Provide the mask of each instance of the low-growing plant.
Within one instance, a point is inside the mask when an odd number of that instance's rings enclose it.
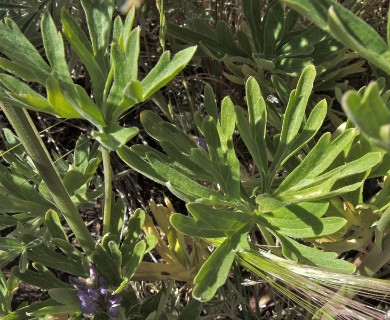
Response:
[[[370,278],[388,261],[389,183],[384,178],[382,191],[363,197],[364,185],[370,179],[380,178],[389,174],[388,137],[388,92],[383,80],[343,96],[343,106],[350,118],[334,132],[324,130],[323,123],[328,110],[327,102],[313,95],[316,77],[322,70],[309,63],[314,43],[303,49],[304,61],[295,73],[299,78],[283,88],[285,109],[277,114],[267,106],[266,99],[272,83],[279,90],[274,76],[266,85],[254,77],[245,78],[245,107],[235,105],[228,96],[218,105],[211,86],[206,85],[204,92],[204,112],[195,113],[194,118],[199,137],[194,137],[148,109],[139,115],[145,132],[159,143],[157,148],[147,144],[125,145],[140,132],[136,127],[123,127],[118,124],[119,117],[137,104],[146,101],[184,68],[195,52],[195,47],[184,49],[171,59],[169,51],[164,51],[153,69],[143,77],[139,72],[140,30],[133,27],[135,11],[131,10],[124,20],[120,17],[113,19],[115,2],[81,0],[89,31],[86,35],[67,10],[61,12],[62,33],[58,31],[49,12],[42,16],[41,27],[45,58],[41,55],[13,21],[8,19],[0,25],[0,67],[6,71],[0,75],[0,105],[17,135],[8,130],[3,131],[9,151],[2,153],[4,161],[0,168],[0,225],[8,234],[0,238],[0,266],[4,267],[15,260],[19,264],[12,267],[10,276],[0,275],[0,303],[2,315],[7,320],[52,317],[107,319],[165,319],[170,316],[180,319],[199,318],[203,303],[212,300],[228,278],[234,260],[318,318],[383,318],[385,314],[379,307],[373,308],[353,298],[358,293],[381,301],[388,290],[388,281]],[[149,205],[153,218],[138,208],[129,218],[125,213],[124,203],[112,190],[113,172],[110,157],[114,151],[130,168],[166,187],[186,204],[187,212],[176,213],[169,201],[165,207],[152,201]],[[26,109],[50,114],[60,118],[85,120],[94,129],[78,138],[74,152],[65,160],[47,150]],[[275,32],[268,34],[265,30],[278,31],[278,19],[285,21],[277,1],[260,22],[251,9],[255,1],[242,1],[251,36],[246,38],[262,57],[247,56],[263,63],[271,61],[281,40],[294,35],[298,43],[307,37]],[[132,286],[131,280],[179,280],[194,283],[193,298],[186,306],[166,307],[173,284],[161,284],[159,293],[143,301],[138,297]],[[49,299],[12,310],[12,296],[21,281],[48,290]],[[92,205],[101,197],[103,229],[100,241],[93,237],[79,214],[79,209]],[[353,40],[340,25],[366,29],[359,20],[330,0],[326,4],[334,4],[342,24],[330,13],[337,31],[344,32],[340,39],[355,45]],[[84,87],[75,83],[66,53],[74,50],[92,83]],[[284,0],[299,8],[306,3],[317,24],[324,29],[324,5],[308,0]],[[379,41],[375,48],[368,47],[365,57],[384,69],[386,55],[373,54],[370,50],[381,48]],[[152,249],[160,259],[159,264],[142,260]],[[242,140],[246,158],[238,154],[235,141]],[[230,36],[226,26],[220,23],[217,27],[220,36]],[[269,47],[263,41],[262,34],[275,36]],[[379,117],[369,120],[368,107],[378,111]],[[75,236],[75,242],[70,242],[64,223]],[[97,170],[102,161],[103,179],[98,177]],[[287,15],[295,22],[296,14],[291,11]],[[288,70],[282,70],[281,76],[289,76]],[[326,43],[320,46],[331,51]]]

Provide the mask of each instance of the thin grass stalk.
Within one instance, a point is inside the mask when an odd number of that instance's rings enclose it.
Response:
[[[46,184],[58,209],[62,214],[78,240],[81,246],[87,255],[91,254],[95,247],[95,242],[70,197],[57,171],[47,150],[42,141],[36,128],[26,110],[20,108],[16,108],[0,103],[0,107],[4,112],[18,136],[27,153],[31,158],[43,180]]]

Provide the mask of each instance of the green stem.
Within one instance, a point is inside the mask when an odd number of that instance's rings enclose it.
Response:
[[[104,175],[104,181],[105,189],[104,196],[105,194],[104,200],[103,211],[104,209],[103,216],[103,235],[110,232],[111,221],[112,201],[112,182],[113,176],[110,157],[110,151],[102,146],[102,155]]]
[[[46,184],[53,198],[58,209],[59,209],[78,240],[81,246],[87,255],[91,254],[95,246],[95,242],[83,221],[76,207],[72,201],[53,163],[47,150],[39,136],[39,134],[26,110],[0,103],[0,106],[3,110],[18,136],[27,153],[31,158],[43,180]]]
[[[258,224],[259,229],[267,244],[267,245],[271,246],[275,246],[276,244],[274,239],[272,235],[265,227]]]

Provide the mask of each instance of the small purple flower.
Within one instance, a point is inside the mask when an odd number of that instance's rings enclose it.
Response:
[[[77,295],[80,302],[80,307],[82,312],[87,315],[96,315],[101,313],[105,313],[114,318],[119,317],[119,310],[122,299],[121,295],[114,294],[109,290],[107,288],[107,280],[103,276],[99,276],[95,265],[90,265],[90,277],[86,279],[69,276],[69,283],[78,290]]]

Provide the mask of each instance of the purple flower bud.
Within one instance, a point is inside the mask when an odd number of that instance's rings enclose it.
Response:
[[[69,276],[68,279],[69,279],[69,283],[77,289],[80,290],[85,289],[87,284],[85,279],[81,279],[77,277],[71,276]]]
[[[89,294],[90,293],[86,290],[79,290],[77,293],[77,297],[78,297],[81,303],[88,303],[93,302],[93,300]]]
[[[208,147],[205,139],[203,138],[198,138],[196,144],[197,142],[197,145],[201,147],[204,151],[208,152]]]

